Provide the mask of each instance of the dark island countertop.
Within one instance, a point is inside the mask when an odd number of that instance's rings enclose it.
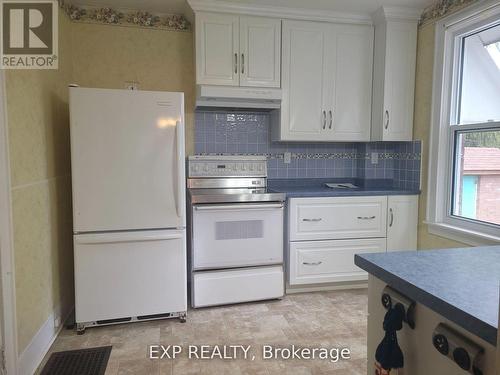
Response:
[[[420,189],[407,189],[399,187],[395,187],[392,180],[382,179],[370,180],[356,179],[325,178],[327,179],[272,179],[268,180],[268,190],[275,192],[286,194],[287,198],[312,197],[326,197],[349,196],[371,196],[394,195],[415,195],[420,194]],[[352,189],[337,188],[333,189],[326,186],[325,183],[351,183],[359,187]]]
[[[355,264],[366,271],[417,302],[422,304],[491,344],[497,346],[500,274],[500,246],[470,248],[369,254],[355,255]]]

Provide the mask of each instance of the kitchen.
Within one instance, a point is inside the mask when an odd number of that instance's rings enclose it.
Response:
[[[449,223],[443,226],[441,202],[447,201],[438,166],[444,162],[446,134],[435,129],[436,110],[433,71],[438,54],[437,26],[459,14],[489,8],[488,25],[495,21],[495,1],[478,4],[423,1],[365,2],[308,5],[307,9],[279,4],[206,1],[172,2],[170,9],[117,0],[114,4],[62,4],[59,8],[59,66],[57,70],[7,70],[5,87],[10,167],[8,190],[12,200],[13,292],[15,296],[13,344],[6,362],[20,373],[32,373],[52,352],[112,345],[108,373],[196,373],[248,371],[374,373],[369,322],[366,318],[378,289],[366,289],[369,269],[355,265],[354,256],[375,253],[388,256],[404,249],[409,257],[423,250],[497,244],[494,196],[483,204],[480,180],[496,176],[496,169],[468,166],[463,173],[479,182],[468,186],[468,176],[457,191],[457,210],[467,211],[467,225],[490,221],[483,233],[475,228],[451,233]],[[88,144],[113,146],[116,139],[100,132],[78,133],[70,116],[98,125],[104,114],[117,130],[143,109],[135,99],[149,92],[163,92],[154,102],[174,101],[173,92],[185,93],[173,115],[162,106],[141,114],[176,118],[183,126],[165,124],[162,130],[172,148],[164,165],[152,163],[142,177],[154,181],[155,168],[163,168],[187,186],[185,211],[175,200],[164,202],[169,212],[176,212],[187,221],[174,224],[134,223],[121,202],[136,202],[113,193],[151,187],[113,175],[119,190],[110,189],[92,225],[81,228],[74,210],[92,211],[97,187],[109,177],[113,161],[95,148],[77,149]],[[79,266],[82,254],[75,243],[73,259],[73,235],[92,241],[109,229],[96,223],[112,217],[123,226],[110,231],[130,230],[134,236],[142,228],[185,228],[186,256],[178,265],[179,277],[169,294],[185,297],[180,307],[146,310],[158,300],[153,295],[165,293],[164,275],[152,271],[137,275],[134,270],[162,265],[139,256],[123,270],[92,257],[92,273]],[[332,364],[321,361],[257,361],[253,364],[198,362],[185,359],[153,361],[146,357],[148,345],[252,344],[256,349],[265,344],[350,348],[351,359]],[[489,82],[473,77],[489,95],[481,96],[482,124],[498,114],[489,112],[498,72],[488,65]],[[142,317],[158,314],[172,314],[172,318],[96,327],[98,321]],[[132,101],[122,109],[121,123],[108,114],[116,89]],[[118,157],[133,168],[136,137],[129,138]],[[76,300],[76,327],[83,335],[62,328]],[[174,188],[171,178],[156,182],[181,201],[184,189]],[[138,312],[106,314],[107,307],[115,312],[120,298]],[[451,371],[460,369],[429,344],[438,361]],[[79,316],[79,306],[91,306],[103,316]],[[496,40],[481,27],[480,39],[489,46]],[[479,197],[475,208],[462,205],[466,195]],[[148,220],[162,208],[150,206],[141,217]],[[496,121],[489,121],[481,131],[495,135]],[[466,119],[463,126],[470,134],[475,123]],[[485,346],[488,356],[494,346],[489,335]],[[152,281],[137,287],[132,277]],[[74,150],[85,157],[75,164]],[[89,102],[77,98],[87,90]],[[88,293],[79,294],[78,285],[84,285]],[[492,161],[497,156],[487,141]],[[186,142],[178,142],[183,127]],[[464,149],[476,149],[472,139]],[[182,157],[186,170],[175,164]],[[467,107],[461,117],[473,116]],[[417,304],[427,304],[412,295]]]

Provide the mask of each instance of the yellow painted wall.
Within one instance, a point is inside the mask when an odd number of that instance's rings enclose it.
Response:
[[[147,90],[180,91],[185,93],[186,139],[186,150],[188,155],[194,152],[194,120],[195,80],[193,36],[191,32],[170,32],[162,30],[131,27],[102,25],[79,23],[73,23],[72,28],[72,35],[73,45],[78,47],[73,50],[74,73],[73,78],[74,82],[82,86],[105,88],[126,88],[126,81],[139,81],[139,89]]]
[[[416,76],[415,98],[414,121],[414,139],[422,140],[422,191],[419,202],[418,249],[425,249],[457,247],[463,247],[467,245],[436,236],[428,233],[427,225],[423,222],[426,216],[428,167],[430,126],[432,97],[432,86],[434,50],[435,22],[431,22],[419,28],[418,33]]]
[[[61,309],[66,313],[73,304],[73,271],[71,193],[68,102],[67,84],[72,74],[71,53],[72,48],[69,37],[70,23],[66,16],[59,15],[59,70],[12,70],[6,72],[7,102],[14,239],[15,281],[17,313],[18,347],[20,354],[53,311]]]
[[[70,157],[68,97],[68,83],[77,83],[83,86],[109,88],[125,88],[125,81],[138,81],[141,90],[185,91],[186,111],[186,141],[188,154],[194,150],[193,122],[194,94],[193,37],[191,32],[173,32],[140,28],[78,23],[70,22],[67,16],[59,14],[59,70],[25,70],[7,71],[6,76],[9,141],[11,169],[17,314],[18,344],[19,354],[23,351],[52,313],[59,311],[65,313],[74,305]]]

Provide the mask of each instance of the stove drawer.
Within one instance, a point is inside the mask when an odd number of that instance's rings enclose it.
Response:
[[[283,203],[268,203],[266,204],[237,204],[215,205],[197,205],[193,207],[192,244],[191,254],[192,268],[195,270],[277,264],[283,262]]]
[[[192,306],[196,308],[201,307],[245,302],[279,298],[283,297],[284,293],[284,278],[282,266],[268,266],[262,267],[213,271],[197,272],[193,274],[192,291]]]

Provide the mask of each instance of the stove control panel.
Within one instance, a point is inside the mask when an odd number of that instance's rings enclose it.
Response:
[[[267,160],[265,156],[190,156],[188,159],[188,177],[192,178],[193,177],[208,177],[212,178],[217,177],[267,177]]]

